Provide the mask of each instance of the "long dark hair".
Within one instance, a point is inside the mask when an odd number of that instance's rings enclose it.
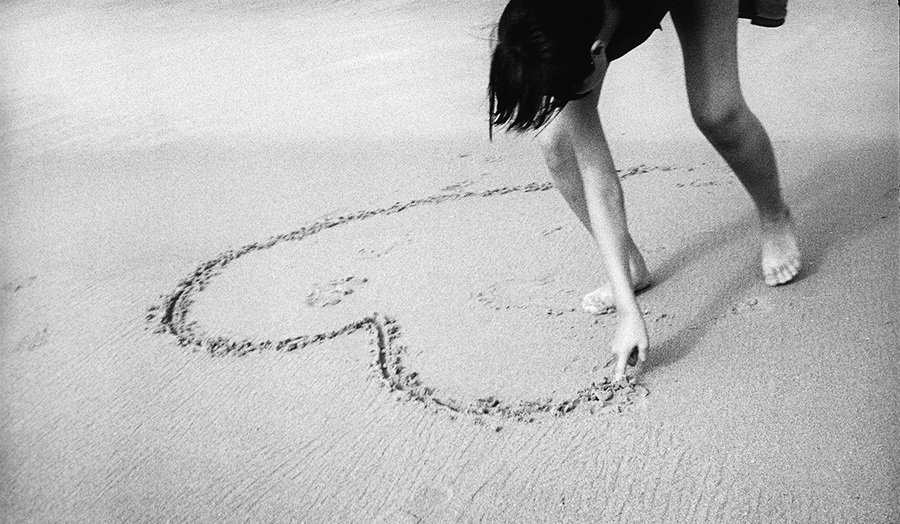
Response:
[[[511,0],[504,10],[497,26],[497,40],[491,63],[488,91],[489,101],[489,131],[492,135],[493,126],[506,126],[508,130],[521,131],[540,128],[572,99],[593,68],[590,50],[602,24],[604,9],[604,0]]]

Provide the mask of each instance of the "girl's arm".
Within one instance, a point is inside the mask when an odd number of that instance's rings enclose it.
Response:
[[[602,79],[606,65],[604,59],[602,64],[598,63],[600,78],[592,93],[583,99],[570,102],[559,116],[571,130],[572,143],[581,173],[587,209],[592,231],[600,250],[602,260],[615,298],[619,324],[610,349],[617,355],[616,378],[624,376],[625,367],[629,356],[634,349],[638,350],[640,360],[645,360],[648,343],[647,330],[633,290],[629,269],[627,248],[629,240],[622,190],[603,131],[597,107]]]

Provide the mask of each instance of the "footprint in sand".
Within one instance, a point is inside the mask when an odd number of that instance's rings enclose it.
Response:
[[[344,297],[353,293],[360,286],[368,282],[368,278],[359,278],[351,276],[341,279],[334,280],[315,286],[306,297],[305,304],[310,307],[325,307],[337,305],[342,301]]]
[[[25,352],[34,351],[46,345],[49,340],[49,328],[46,326],[41,329],[20,339],[16,346],[15,351],[18,352]]]
[[[731,306],[730,311],[731,315],[738,315],[753,311],[757,309],[759,305],[759,298],[752,297],[741,301]]]
[[[533,309],[553,315],[575,312],[576,308],[570,305],[574,303],[576,294],[574,290],[562,288],[552,277],[547,276],[539,279],[528,280],[510,279],[495,283],[485,289],[475,293],[475,299],[484,306],[497,311],[513,309]]]

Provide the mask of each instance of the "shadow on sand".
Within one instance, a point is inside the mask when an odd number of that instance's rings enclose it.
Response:
[[[795,282],[816,279],[823,263],[837,247],[874,229],[884,220],[897,221],[898,183],[896,177],[898,158],[897,143],[888,140],[830,149],[803,180],[785,189],[796,218],[804,268]],[[669,366],[690,353],[740,297],[760,279],[757,259],[753,258],[728,274],[718,273],[699,285],[715,285],[716,292],[710,293],[704,305],[671,336],[663,340],[653,348],[644,367],[645,371]],[[712,234],[699,235],[665,260],[657,272],[657,286],[665,286],[667,280],[684,267],[701,262],[710,253],[741,243],[747,234],[755,234],[755,215],[747,215],[723,225]],[[890,243],[898,246],[898,229],[895,227]]]

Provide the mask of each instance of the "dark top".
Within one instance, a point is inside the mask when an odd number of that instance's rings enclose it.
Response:
[[[620,7],[623,11],[621,21],[607,45],[606,50],[607,61],[612,61],[623,56],[647,40],[656,29],[661,29],[660,23],[671,8],[678,0],[623,0],[618,2]]]
[[[606,52],[607,58],[610,62],[626,54],[647,40],[656,29],[661,29],[660,23],[665,16],[679,0],[617,0],[623,11],[623,18],[607,46]],[[750,19],[754,25],[769,27],[777,27],[783,24],[786,14],[787,0],[740,0],[739,17]]]

